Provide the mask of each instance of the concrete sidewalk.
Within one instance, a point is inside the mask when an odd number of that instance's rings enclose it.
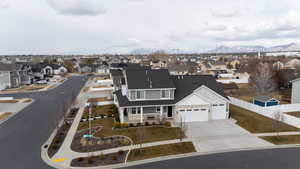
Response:
[[[271,133],[262,133],[252,134],[258,137],[265,136],[274,136],[281,135],[279,136],[292,135],[300,135],[300,132],[280,132],[278,133],[275,132]]]

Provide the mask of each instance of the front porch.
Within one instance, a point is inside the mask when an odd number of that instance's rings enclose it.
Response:
[[[174,106],[155,106],[147,107],[143,106],[145,107],[136,107],[120,108],[120,122],[123,123],[143,123],[147,122],[152,124],[153,123],[158,123],[162,121],[171,120],[173,120],[174,113]]]

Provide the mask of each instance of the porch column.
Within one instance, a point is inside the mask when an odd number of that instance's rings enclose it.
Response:
[[[163,106],[160,106],[160,120],[164,119],[163,118]]]
[[[124,108],[120,108],[120,114],[119,112],[120,116],[119,114],[120,119],[120,123],[124,123]]]
[[[140,116],[141,114],[140,122],[143,123],[143,107],[140,107],[141,111]]]

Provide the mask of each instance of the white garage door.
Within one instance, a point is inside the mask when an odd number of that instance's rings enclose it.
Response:
[[[189,122],[204,121],[208,121],[208,109],[182,109],[178,111],[180,112],[180,114],[184,121],[185,122]]]
[[[212,107],[212,117],[211,115],[212,120],[215,120],[226,119],[226,105],[224,104],[214,104]]]

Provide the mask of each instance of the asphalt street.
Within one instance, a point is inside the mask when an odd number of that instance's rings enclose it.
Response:
[[[40,157],[41,151],[41,146],[49,137],[55,127],[55,122],[57,118],[57,112],[61,110],[64,100],[68,98],[73,94],[78,94],[80,90],[86,81],[85,77],[79,76],[72,77],[60,86],[52,90],[43,92],[17,94],[9,95],[18,98],[28,97],[35,99],[34,103],[27,107],[4,123],[0,125],[0,169],[46,169],[51,168],[44,163]]]
[[[41,152],[41,146],[49,137],[55,127],[54,122],[56,119],[56,112],[60,110],[66,98],[73,93],[78,94],[86,79],[83,77],[72,77],[62,85],[52,90],[44,92],[32,93],[14,94],[13,96],[18,98],[29,97],[35,99],[35,102],[20,112],[4,123],[0,125],[0,169],[51,169],[42,160],[40,156]],[[192,157],[168,160],[129,167],[126,168],[131,169],[300,169],[300,162],[299,158],[300,154],[300,148],[286,148],[284,149],[276,149],[249,151],[234,152],[197,156]]]

